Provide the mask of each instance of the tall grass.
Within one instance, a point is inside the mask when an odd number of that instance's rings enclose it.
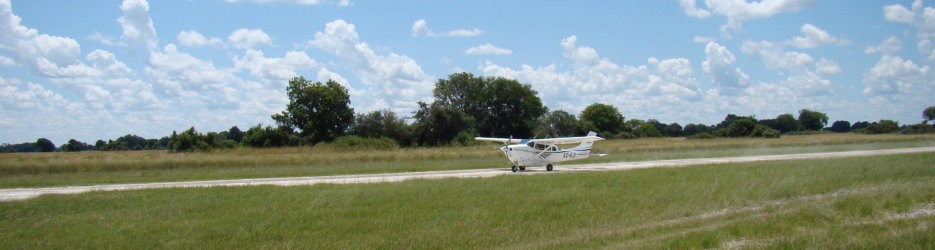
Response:
[[[22,153],[0,154],[0,187],[24,187],[139,182],[297,176],[351,174],[507,167],[508,164],[494,144],[466,147],[378,149],[349,147],[342,145],[266,149],[244,148],[192,153],[173,153],[157,151]],[[612,140],[597,142],[594,147],[596,152],[609,153],[607,157],[593,157],[569,164],[620,161],[638,161],[647,160],[813,152],[924,146],[935,146],[935,135],[892,135],[824,134],[820,135],[786,136],[779,139],[743,138],[739,139],[687,140],[683,138],[663,138],[628,140]]]
[[[396,183],[286,187],[233,187],[147,190],[44,196],[30,200],[0,203],[0,248],[475,248],[725,248],[733,246],[761,248],[931,248],[935,238],[931,230],[935,215],[911,215],[935,204],[935,153],[837,159],[787,161],[716,165],[671,169],[646,169],[614,172],[549,175],[511,175],[480,179],[421,180]]]

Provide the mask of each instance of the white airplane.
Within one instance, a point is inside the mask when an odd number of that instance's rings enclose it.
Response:
[[[592,146],[594,141],[603,140],[603,138],[597,136],[596,132],[590,131],[587,136],[579,137],[547,138],[548,139],[523,139],[503,138],[475,137],[475,140],[484,141],[492,141],[504,143],[505,146],[499,148],[506,156],[512,164],[511,171],[516,172],[524,169],[528,166],[545,166],[547,171],[552,171],[553,167],[552,163],[586,158],[591,155]],[[563,149],[557,146],[559,144],[573,144],[575,143],[581,143],[576,146],[568,149]],[[607,154],[592,154],[602,156]]]

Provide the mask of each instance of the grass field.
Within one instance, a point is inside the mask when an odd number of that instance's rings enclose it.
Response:
[[[401,172],[508,167],[508,163],[493,143],[481,146],[440,148],[409,148],[394,150],[361,150],[327,147],[310,147],[263,149],[242,148],[202,153],[170,153],[163,151],[148,151],[53,153],[28,153],[0,154],[0,188],[79,185],[117,183],[274,177]],[[778,139],[743,138],[737,139],[687,140],[683,138],[665,138],[599,141],[595,145],[595,152],[610,153],[604,157],[594,157],[570,164],[606,162],[774,154],[798,153],[929,146],[935,146],[935,135],[898,135],[823,134],[819,135],[788,136]]]
[[[837,159],[784,161],[713,165],[672,169],[645,169],[613,172],[499,176],[494,178],[429,180],[375,184],[280,187],[267,186],[145,190],[45,196],[29,200],[0,203],[0,249],[69,248],[222,248],[529,248],[809,248],[932,249],[935,245],[935,153]]]

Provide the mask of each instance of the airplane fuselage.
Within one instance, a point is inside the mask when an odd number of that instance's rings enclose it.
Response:
[[[530,144],[517,144],[501,147],[501,149],[509,160],[514,165],[523,167],[530,166],[545,166],[551,163],[582,159],[587,158],[590,154],[590,148],[584,149],[562,149],[553,145],[545,145],[529,143]]]

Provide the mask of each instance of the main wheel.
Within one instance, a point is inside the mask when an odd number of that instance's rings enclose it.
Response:
[[[512,172],[517,172],[518,171],[518,167],[516,166],[512,166],[512,169],[511,167]]]
[[[525,171],[526,169],[526,167],[524,166],[520,166],[519,169],[521,171]]]
[[[553,165],[551,164],[547,164],[546,166],[546,170],[549,171],[553,171]]]

